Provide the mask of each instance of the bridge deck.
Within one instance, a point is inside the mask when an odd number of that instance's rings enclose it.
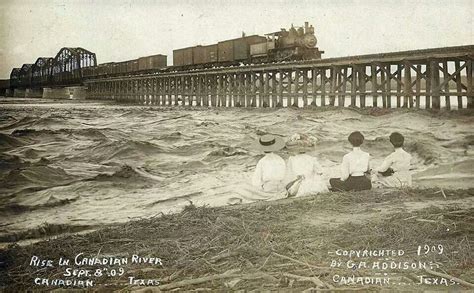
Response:
[[[305,61],[216,68],[188,71],[164,72],[146,75],[106,78],[86,81],[90,98],[114,99],[119,102],[153,105],[224,106],[268,107],[289,106],[365,106],[399,107],[454,108],[473,107],[472,80],[474,45],[343,57]]]

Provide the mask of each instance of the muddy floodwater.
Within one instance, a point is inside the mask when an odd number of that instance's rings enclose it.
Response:
[[[11,237],[49,225],[87,229],[137,218],[179,211],[188,204],[217,206],[227,204],[231,198],[242,198],[244,203],[253,200],[249,180],[260,154],[250,147],[259,134],[272,133],[288,139],[299,135],[314,144],[310,153],[318,158],[325,171],[325,179],[337,176],[342,156],[351,149],[346,137],[351,131],[359,130],[367,137],[362,149],[371,154],[372,165],[376,167],[392,150],[388,137],[391,132],[398,131],[405,135],[406,149],[413,157],[414,185],[418,187],[459,188],[474,188],[474,116],[468,113],[444,112],[437,114],[421,110],[412,111],[403,109],[389,111],[380,109],[361,111],[347,109],[277,109],[161,108],[137,106],[125,106],[107,103],[31,99],[1,99],[0,106],[0,243],[19,239]],[[284,149],[280,154],[287,159],[289,153]]]

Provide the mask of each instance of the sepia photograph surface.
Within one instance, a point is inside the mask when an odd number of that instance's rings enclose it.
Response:
[[[473,1],[376,1],[372,0],[298,1],[81,0],[0,1],[0,291],[9,292],[235,292],[285,291],[304,292],[369,291],[440,292],[474,290],[474,121],[473,62],[474,58]]]

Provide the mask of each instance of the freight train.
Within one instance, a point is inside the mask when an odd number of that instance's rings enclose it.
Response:
[[[283,28],[279,31],[267,34],[264,36],[252,35],[230,40],[222,41],[215,44],[204,46],[197,46],[173,50],[173,66],[179,69],[187,69],[218,66],[224,66],[237,65],[241,63],[246,64],[276,62],[291,60],[299,60],[320,59],[323,52],[316,47],[317,41],[314,32],[314,27],[305,22],[305,26],[296,28],[292,26],[288,31]]]
[[[141,74],[153,73],[157,70],[161,70],[167,67],[167,56],[165,55],[160,54],[156,55],[143,57],[137,59],[120,62],[114,62],[99,64],[98,66],[88,67],[83,69],[83,77],[86,79],[93,78],[108,77],[113,76]]]
[[[23,88],[34,86],[61,85],[79,83],[86,79],[154,73],[161,72],[186,70],[239,65],[300,60],[321,59],[321,54],[325,52],[318,49],[313,26],[305,22],[304,27],[292,27],[288,30],[284,29],[263,36],[255,35],[222,41],[212,45],[190,47],[173,50],[173,66],[167,66],[167,56],[159,54],[126,61],[97,64],[95,54],[82,48],[62,48],[54,58],[50,57],[38,58],[35,64],[26,64],[21,68],[13,69],[10,76],[10,88]]]

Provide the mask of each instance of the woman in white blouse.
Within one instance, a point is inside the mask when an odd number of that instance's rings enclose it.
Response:
[[[394,148],[394,152],[387,156],[384,160],[381,166],[377,169],[378,173],[375,180],[375,183],[384,187],[408,187],[412,185],[412,178],[410,170],[412,156],[403,149],[404,140],[404,136],[397,132],[393,132],[390,136],[390,141]]]
[[[370,171],[369,162],[370,158],[369,154],[361,150],[360,147],[364,141],[364,137],[358,130],[349,134],[348,141],[352,144],[353,150],[344,156],[341,165],[341,178],[330,178],[330,184],[333,191],[353,191],[368,190],[372,188],[371,180],[364,175]]]
[[[251,177],[251,185],[248,181],[242,184],[228,185],[220,192],[226,196],[230,196],[227,200],[228,204],[232,205],[258,201],[274,200],[284,198],[286,171],[286,165],[284,160],[274,152],[281,150],[285,145],[283,138],[268,134],[259,137],[250,148],[256,151],[266,154],[259,160]]]
[[[264,152],[265,156],[258,161],[252,179],[252,184],[260,191],[271,193],[276,193],[284,190],[286,173],[286,165],[284,160],[278,155],[273,152],[283,149],[282,148],[286,145],[282,138],[268,134],[260,137],[253,148]]]
[[[301,181],[299,187],[289,192],[288,196],[300,196],[313,195],[318,193],[327,192],[328,188],[322,176],[323,174],[323,170],[316,157],[306,154],[307,148],[299,146],[294,147],[289,147],[289,150],[296,154],[290,157],[289,157],[287,165],[287,180],[291,182],[299,178]]]

